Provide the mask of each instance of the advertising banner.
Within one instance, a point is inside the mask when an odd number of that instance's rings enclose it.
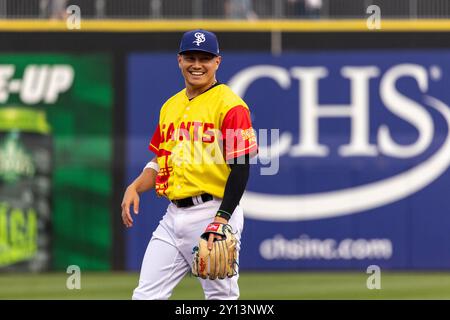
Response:
[[[218,74],[218,80],[228,85],[249,104],[259,144],[259,155],[251,166],[251,176],[241,203],[245,216],[240,265],[241,269],[361,269],[373,264],[392,269],[450,269],[450,217],[447,213],[449,206],[450,174],[448,170],[450,163],[450,91],[447,87],[450,79],[450,50],[355,50],[351,51],[316,51],[286,53],[276,57],[263,53],[225,53]],[[159,109],[166,100],[185,86],[173,53],[167,54],[132,54],[128,60],[128,142],[127,179],[131,182],[153,155],[146,149],[157,124]],[[138,269],[151,233],[164,213],[168,201],[149,195],[144,197],[138,222],[127,234],[127,268]]]
[[[111,57],[101,54],[78,55],[62,54],[28,54],[0,54],[0,269],[43,271],[51,268],[64,269],[69,265],[77,265],[83,269],[110,269],[111,242],[110,209],[112,189],[111,177],[112,141],[112,98]]]

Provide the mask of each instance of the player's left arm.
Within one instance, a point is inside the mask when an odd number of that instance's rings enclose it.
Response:
[[[238,159],[234,159],[235,163],[230,163],[231,170],[225,187],[223,200],[219,209],[217,212],[213,222],[227,224],[232,214],[238,205],[241,198],[245,190],[248,181],[250,168],[249,159],[251,157],[247,154]],[[221,237],[210,233],[208,240],[208,249],[212,249],[214,238],[219,238]]]
[[[229,111],[226,116],[222,128],[222,134],[224,138],[224,152],[225,158],[230,167],[231,171],[225,186],[224,195],[221,205],[214,219],[214,223],[222,223],[227,224],[232,214],[238,205],[244,192],[248,181],[250,169],[250,158],[257,153],[257,147],[256,138],[252,126],[248,109],[242,106],[236,106]],[[221,236],[210,234],[208,241],[208,248],[212,248],[213,239]]]
[[[215,222],[220,222],[227,223],[238,204],[245,190],[248,181],[250,168],[249,159],[251,157],[247,154],[238,158],[234,159],[233,163],[229,164],[231,170],[225,188],[224,192],[224,196],[220,207],[215,217]]]

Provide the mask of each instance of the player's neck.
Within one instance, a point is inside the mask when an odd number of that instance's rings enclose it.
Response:
[[[213,82],[207,85],[200,87],[193,87],[187,84],[186,85],[186,95],[188,98],[190,100],[200,95],[212,87],[217,83],[217,80],[215,79],[214,78]]]

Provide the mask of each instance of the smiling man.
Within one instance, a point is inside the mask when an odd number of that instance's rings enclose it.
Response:
[[[158,125],[149,144],[149,149],[156,155],[144,168],[139,177],[126,189],[122,203],[122,218],[125,226],[132,227],[131,205],[138,214],[139,194],[154,188],[159,196],[165,196],[170,202],[166,212],[152,236],[143,259],[138,287],[134,290],[133,299],[169,299],[174,288],[191,268],[194,275],[199,277],[206,299],[239,299],[238,276],[238,256],[243,225],[243,212],[239,204],[249,176],[249,159],[257,153],[257,143],[251,122],[249,109],[245,102],[227,86],[217,81],[216,74],[221,62],[216,35],[205,30],[194,30],[185,33],[182,38],[178,55],[178,64],[185,81],[185,88],[167,100],[161,109]]]
[[[207,52],[197,51],[186,51],[178,55],[178,60],[179,66],[185,79],[186,87],[186,94],[189,99],[191,99],[213,87],[217,82],[215,75],[221,61],[221,57]]]

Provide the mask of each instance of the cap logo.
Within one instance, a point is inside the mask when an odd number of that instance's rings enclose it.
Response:
[[[198,46],[200,46],[200,44],[206,41],[205,36],[204,34],[200,32],[196,32],[194,35],[196,39],[192,42],[194,43]]]

